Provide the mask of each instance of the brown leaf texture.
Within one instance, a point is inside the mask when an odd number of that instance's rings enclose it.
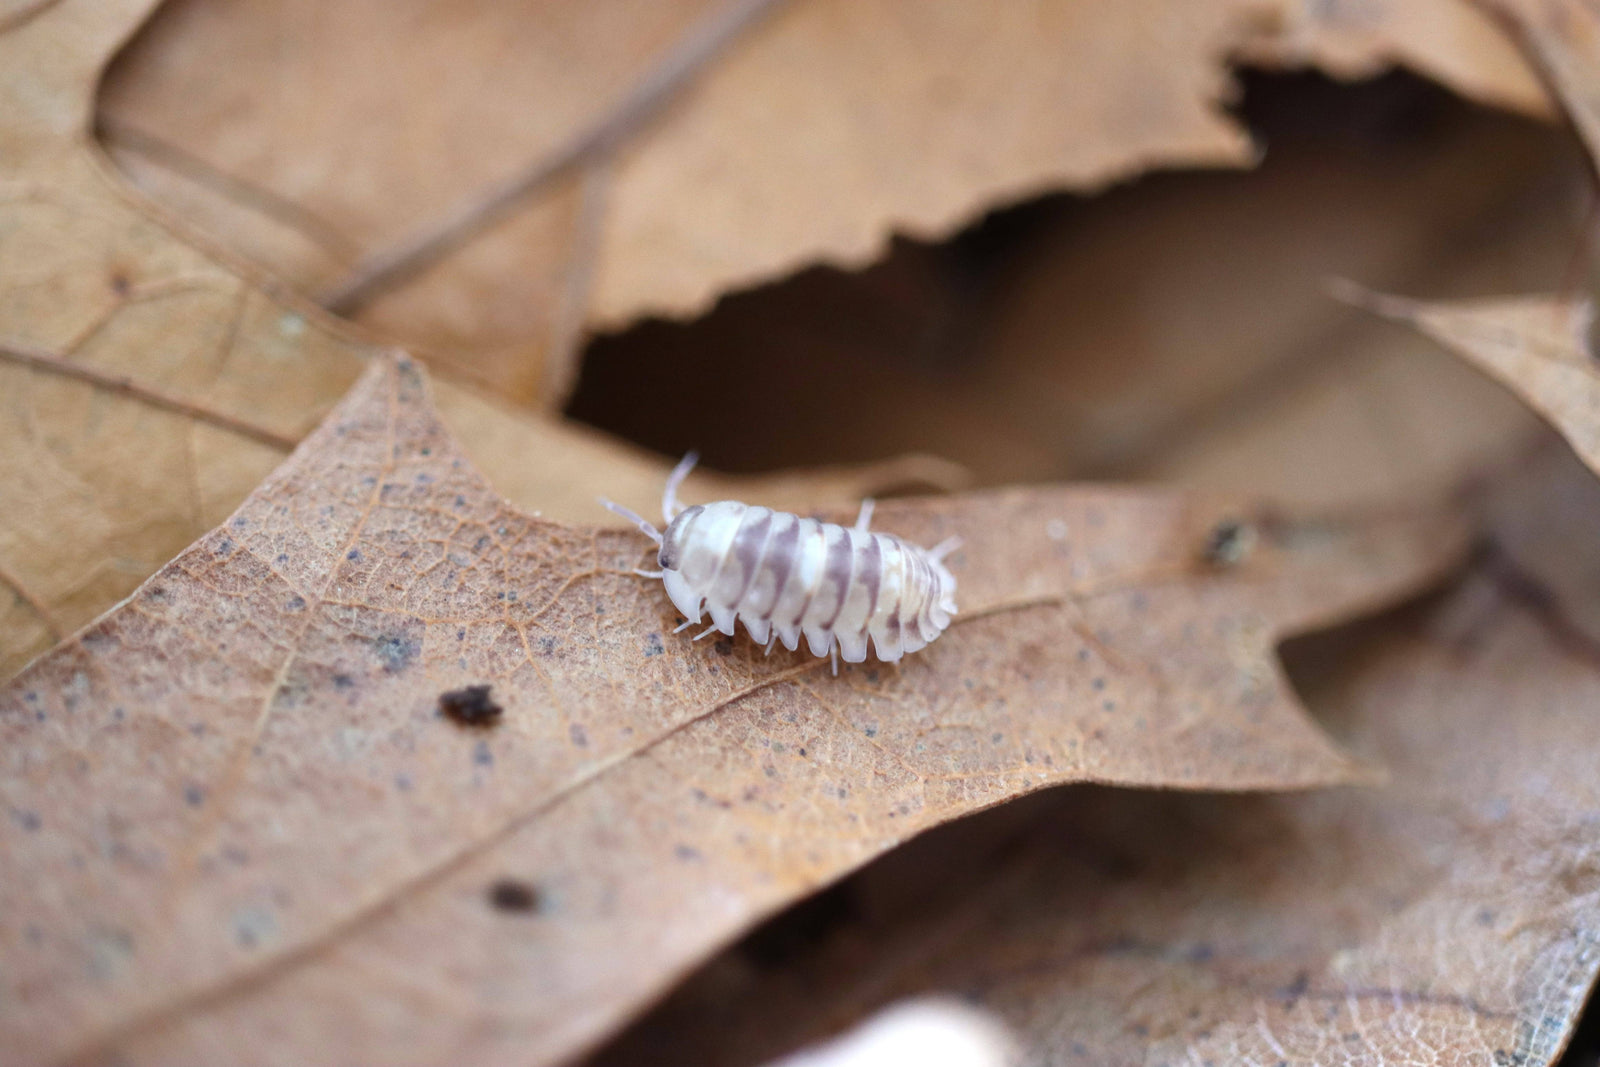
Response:
[[[1588,344],[1594,312],[1591,303],[1551,297],[1506,298],[1432,304],[1352,289],[1345,291],[1349,298],[1393,320],[1410,325],[1509,387],[1554,425],[1590,467],[1600,472],[1600,376]]]
[[[0,21],[0,675],[8,678],[36,655],[113,605],[189,543],[222,520],[346,391],[375,349],[370,343],[253,272],[218,261],[132,199],[87,137],[94,85],[102,64],[150,5],[65,1],[28,7]],[[666,463],[594,433],[498,407],[463,389],[441,382],[439,402],[472,456],[501,490],[525,508],[572,520],[595,517],[594,485],[605,484],[618,500],[643,510],[656,499]],[[771,490],[788,504],[840,504],[886,487],[958,485],[961,473],[933,460],[915,459],[791,476]]]
[[[1349,76],[1402,60],[1494,103],[1539,107],[1539,86],[1488,18],[1457,0],[1329,6],[1262,0],[1151,0],[1113,5],[1059,2],[1002,9],[968,0],[790,0],[692,0],[551,5],[232,4],[168,3],[112,70],[101,99],[103,136],[118,162],[152,196],[307,293],[521,403],[560,404],[573,380],[581,335],[648,315],[702,313],[722,294],[820,262],[859,266],[881,255],[892,233],[941,238],[995,205],[1054,189],[1092,190],[1156,166],[1248,166],[1257,155],[1246,133],[1219,110],[1233,93],[1223,60],[1237,51],[1277,63],[1318,62]]]
[[[122,1062],[193,1062],[227,1046],[231,1061],[362,1062],[554,1062],[604,1034],[713,948],[761,916],[931,825],[1052,783],[1080,780],[1212,789],[1300,788],[1364,775],[1301,712],[1272,658],[1277,639],[1378,606],[1436,577],[1456,556],[1462,531],[1447,518],[1377,518],[1357,527],[1256,515],[1237,503],[1126,489],[1016,490],[883,504],[876,525],[926,543],[959,533],[963,615],[951,633],[900,668],[860,667],[831,679],[824,660],[762,655],[742,639],[708,647],[669,633],[677,619],[657,585],[631,574],[647,553],[636,532],[561,526],[516,512],[486,487],[435,419],[416,363],[378,360],[328,421],[226,522],[149,580],[126,604],[30,668],[0,694],[5,822],[0,824],[0,917],[6,965],[0,1011],[19,1062],[114,1049]],[[504,720],[484,733],[437,715],[440,693],[489,683]],[[1257,523],[1260,545],[1233,565],[1206,561],[1207,538],[1228,518]]]
[[[1335,292],[1349,301],[1417,329],[1512,390],[1556,427],[1590,468],[1600,473],[1600,379],[1593,352],[1594,309],[1591,301],[1567,296],[1536,296],[1447,303],[1418,301],[1369,292],[1341,282]],[[1581,0],[1484,0],[1484,6],[1496,12],[1535,62],[1587,150],[1594,175],[1600,180],[1600,10]]]
[[[1600,965],[1600,875],[1595,830],[1600,794],[1591,766],[1600,735],[1600,644],[1564,616],[1563,602],[1592,602],[1600,590],[1600,554],[1594,549],[1600,497],[1591,477],[1568,454],[1551,452],[1495,505],[1494,546],[1448,594],[1360,629],[1308,639],[1287,656],[1320,719],[1359,753],[1386,761],[1391,773],[1385,789],[1332,790],[1297,796],[1196,797],[1085,789],[1050,793],[924,837],[844,883],[821,924],[774,930],[720,959],[593,1062],[749,1066],[836,1029],[878,1005],[932,991],[999,1015],[1024,1044],[1026,1064],[1214,1063],[1243,1065],[1544,1064],[1556,1061]],[[1553,586],[1529,577],[1529,565],[1554,563]]]

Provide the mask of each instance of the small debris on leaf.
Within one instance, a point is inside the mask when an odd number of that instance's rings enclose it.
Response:
[[[1227,519],[1218,523],[1207,536],[1202,552],[1203,559],[1213,567],[1222,568],[1237,566],[1248,557],[1257,540],[1257,529],[1250,523],[1232,519]]]
[[[488,894],[491,905],[497,910],[518,913],[530,913],[538,910],[540,903],[539,895],[536,888],[526,883],[514,879],[502,878],[491,884]]]
[[[472,727],[488,727],[499,721],[504,709],[490,698],[491,687],[487,685],[474,685],[442,693],[439,698],[439,708],[444,715],[462,725]]]

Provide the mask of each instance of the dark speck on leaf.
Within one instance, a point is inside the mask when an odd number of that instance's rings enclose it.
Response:
[[[280,553],[276,558],[275,562],[280,565],[287,564],[289,561],[289,556],[285,553]]]
[[[394,778],[394,785],[399,791],[408,792],[413,788],[413,782],[411,776],[406,773],[402,772],[396,774]]]
[[[184,794],[186,803],[192,807],[199,807],[204,801],[204,791],[202,787],[194,784],[189,784],[185,789]]]
[[[285,604],[286,610],[293,612],[297,612],[302,610],[306,607],[307,603],[303,597],[299,595],[292,595]]]
[[[353,687],[355,683],[354,678],[348,674],[340,673],[336,673],[332,679],[334,686],[338,689],[347,689]]]
[[[702,855],[697,849],[685,844],[678,844],[674,850],[674,854],[677,859],[687,862],[701,859]]]
[[[492,699],[490,685],[474,685],[441,693],[439,697],[439,708],[441,713],[461,725],[473,727],[486,727],[498,722],[504,709]]]
[[[1104,689],[1106,685],[1106,680],[1102,677],[1096,677],[1091,681],[1092,688],[1097,691],[1100,691]]]
[[[586,732],[583,726],[577,723],[572,723],[569,729],[569,734],[573,744],[580,747],[585,747],[589,744]]]
[[[27,810],[20,810],[15,812],[16,822],[26,831],[33,832],[41,828],[42,821],[39,815],[35,812]]]
[[[219,556],[226,556],[230,554],[234,548],[234,544],[232,540],[224,537],[217,545],[215,549],[215,554]]]
[[[1202,558],[1211,566],[1219,569],[1236,566],[1246,559],[1255,545],[1257,537],[1255,528],[1251,524],[1232,519],[1225,519],[1217,524],[1208,534],[1202,548]]]
[[[546,655],[553,653],[557,643],[557,638],[553,636],[544,636],[539,639],[538,644],[541,652]]]
[[[800,757],[806,757],[806,749],[802,747],[797,750]]]
[[[389,634],[377,638],[375,642],[375,650],[386,671],[396,673],[407,667],[420,651],[420,644],[402,634]]]
[[[723,656],[730,656],[733,650],[733,644],[731,640],[724,639],[716,641],[713,647],[716,652]]]
[[[488,745],[487,741],[479,741],[475,747],[474,751],[473,760],[476,765],[487,767],[493,765],[493,755]]]
[[[356,548],[352,548],[347,554],[347,560],[354,561],[359,561],[363,558],[360,550]]]
[[[243,516],[236,516],[230,521],[230,526],[237,530],[244,530],[248,525],[248,520]]]
[[[539,893],[535,887],[524,882],[507,878],[502,878],[493,883],[488,889],[488,897],[492,907],[499,911],[516,914],[533,914],[540,910],[541,902]]]
[[[664,645],[661,633],[654,632],[647,635],[645,642],[644,656],[651,657],[664,654]]]

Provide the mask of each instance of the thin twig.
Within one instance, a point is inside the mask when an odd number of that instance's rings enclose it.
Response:
[[[38,2],[14,11],[4,16],[0,16],[0,34],[8,33],[21,28],[49,9],[55,6],[60,0],[38,0]]]
[[[141,156],[155,164],[215,191],[224,197],[249,208],[298,233],[341,262],[353,262],[360,256],[360,245],[324,219],[295,202],[264,187],[224,172],[209,162],[180,147],[125,122],[100,115],[96,121],[96,134],[103,143]]]
[[[59,642],[67,634],[67,629],[45,604],[42,599],[35,594],[0,562],[0,582],[10,587],[22,601],[28,605],[44,624],[53,642]]]
[[[284,451],[290,451],[299,444],[297,439],[198,404],[127,376],[107,372],[67,359],[48,351],[10,341],[0,342],[0,357],[42,372],[73,378],[141,401],[155,407],[211,424]]]
[[[454,211],[390,247],[366,257],[344,281],[323,296],[320,302],[332,312],[348,315],[378,295],[431,266],[503,217],[526,196],[581,164],[608,153],[658,111],[736,37],[784,0],[737,0],[699,22],[600,121],[502,183],[459,205]]]

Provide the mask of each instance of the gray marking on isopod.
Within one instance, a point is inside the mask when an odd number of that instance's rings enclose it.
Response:
[[[847,663],[864,661],[870,649],[880,661],[893,662],[942,635],[955,611],[956,580],[942,560],[961,544],[954,536],[928,550],[890,534],[869,532],[872,500],[864,501],[859,519],[851,528],[732,501],[720,501],[685,509],[678,503],[677,490],[697,459],[692,452],[671,472],[663,493],[664,531],[622,506],[603,500],[605,506],[628,520],[658,544],[658,571],[637,570],[638,574],[663,580],[669,598],[687,620],[678,631],[700,622],[708,610],[712,623],[695,640],[719,631],[731,637],[740,619],[753,638],[766,641],[767,653],[780,641],[793,652],[803,638],[814,654],[830,656],[836,674],[841,651]],[[882,613],[878,607],[892,596],[892,608]]]

